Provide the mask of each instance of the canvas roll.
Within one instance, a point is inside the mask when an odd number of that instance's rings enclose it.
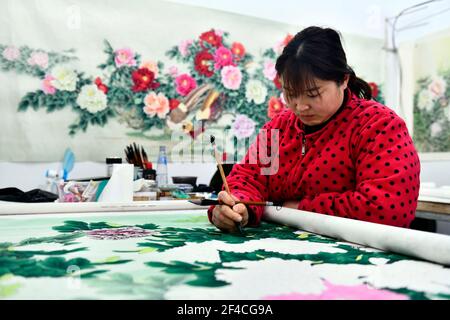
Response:
[[[6,202],[0,201],[0,215],[14,215],[35,214],[68,213],[80,213],[103,212],[120,212],[153,211],[176,210],[205,210],[207,207],[195,205],[185,200],[172,200],[162,201],[144,201],[120,203],[79,202],[77,203],[28,203]]]
[[[420,231],[397,227],[326,215],[287,208],[266,207],[263,219],[296,228],[313,233],[358,244],[417,258],[426,260],[444,265],[450,265],[450,236],[428,232]]]

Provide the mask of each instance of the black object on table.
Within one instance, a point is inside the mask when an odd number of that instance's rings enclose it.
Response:
[[[0,189],[0,201],[21,202],[29,203],[46,202],[54,202],[59,197],[56,194],[39,189],[35,189],[25,192],[19,189],[14,187],[9,187],[11,188],[6,188]]]

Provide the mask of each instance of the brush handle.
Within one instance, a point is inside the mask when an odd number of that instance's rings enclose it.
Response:
[[[231,196],[231,194],[226,178],[222,165],[221,165],[219,161],[218,164],[219,169],[222,179],[226,192]]]

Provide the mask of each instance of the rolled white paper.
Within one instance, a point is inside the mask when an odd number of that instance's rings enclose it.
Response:
[[[112,175],[107,184],[103,190],[97,202],[110,203],[114,203],[133,202],[133,186],[134,166],[131,164],[113,164],[113,170]]]
[[[0,201],[0,215],[15,215],[38,214],[43,214],[78,213],[111,212],[159,211],[170,210],[201,210],[205,211],[206,207],[193,204],[186,200],[162,200],[160,201],[144,201],[121,203],[78,202],[76,203],[29,203],[7,202]]]
[[[418,258],[445,265],[450,265],[450,236],[428,232],[420,231],[397,227],[338,217],[287,208],[266,207],[264,214],[263,219],[321,235],[383,250],[397,253]]]

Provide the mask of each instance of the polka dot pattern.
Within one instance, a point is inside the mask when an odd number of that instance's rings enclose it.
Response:
[[[305,135],[303,125],[297,116],[289,110],[282,112],[263,127],[255,143],[250,147],[244,160],[235,166],[227,179],[233,194],[246,200],[299,201],[299,209],[313,212],[402,227],[409,227],[416,211],[419,188],[420,164],[414,145],[403,120],[387,107],[374,101],[361,99],[352,94],[346,107],[324,127],[316,132]],[[252,205],[249,209],[251,226],[259,224],[263,211],[263,207]],[[306,154],[302,156],[302,145],[305,141]],[[279,158],[272,156],[278,151]],[[278,136],[273,132],[278,128]],[[260,148],[261,144],[268,148]]]

